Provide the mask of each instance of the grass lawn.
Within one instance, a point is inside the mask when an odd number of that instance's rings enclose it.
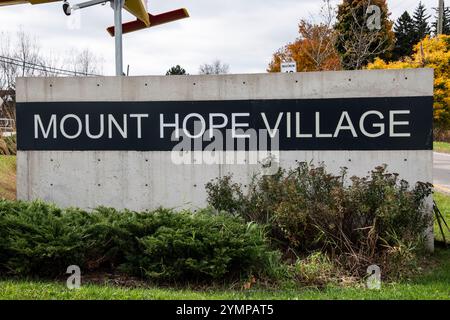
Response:
[[[359,299],[450,299],[450,250],[438,249],[433,256],[439,262],[439,266],[412,280],[396,284],[384,284],[380,291],[361,288],[349,288],[329,287],[325,289],[281,289],[277,291],[261,290],[246,291],[242,290],[210,290],[204,291],[167,289],[161,288],[131,289],[110,286],[90,285],[83,285],[77,290],[68,290],[63,283],[28,281],[16,281],[10,280],[0,281],[0,299],[100,299],[104,300],[115,299],[131,299],[138,300],[142,299],[163,300],[169,299],[178,300],[203,300],[207,299],[240,300],[244,299],[257,300],[301,300],[305,299],[322,300],[348,299],[352,300]]]
[[[434,141],[433,146],[434,151],[444,153],[450,153],[450,143],[444,142],[435,142]]]
[[[450,196],[445,194],[436,192],[434,195],[434,199],[436,202],[438,206],[448,225],[450,226]],[[434,226],[435,238],[438,240],[443,241],[442,236],[437,222],[435,222]],[[447,243],[449,243],[450,245],[450,234],[449,230],[444,226],[446,225],[442,225]]]
[[[6,198],[4,199],[14,200],[16,197],[16,156],[6,156],[2,155],[0,158],[0,198]]]

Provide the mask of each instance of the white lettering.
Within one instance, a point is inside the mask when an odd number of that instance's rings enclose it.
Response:
[[[142,126],[141,122],[142,118],[147,118],[150,116],[147,114],[130,114],[130,118],[136,118],[137,124],[137,138],[140,139],[142,138]]]
[[[90,131],[90,126],[89,115],[87,114],[85,115],[86,129],[86,134],[89,138],[94,139],[98,139],[102,137],[104,133],[104,114],[100,114],[100,129],[98,134],[97,135],[93,135]]]
[[[112,127],[113,123],[114,125],[121,135],[122,137],[126,139],[127,137],[127,116],[125,113],[123,116],[123,127],[121,127],[115,118],[112,114],[109,114],[108,117],[108,138],[111,139],[112,139]]]
[[[52,115],[49,122],[47,129],[48,130],[44,130],[44,128],[40,115],[39,115],[34,114],[34,138],[38,140],[38,130],[40,127],[43,136],[46,140],[47,139],[49,135],[51,130],[53,129],[53,139],[57,139],[56,120],[56,115]]]
[[[286,115],[287,120],[286,121],[287,127],[286,125],[287,138],[291,138],[291,113],[289,112],[287,112]]]
[[[246,123],[237,123],[236,120],[237,117],[248,117],[251,115],[248,113],[233,113],[232,116],[232,138],[250,138],[250,135],[246,134],[237,134],[236,132],[236,128],[248,128],[250,124]]]
[[[395,133],[395,126],[405,126],[409,125],[409,121],[395,121],[395,115],[410,114],[410,110],[396,110],[394,111],[390,111],[390,137],[409,137],[412,135],[409,133]]]
[[[265,113],[261,113],[265,126],[268,132],[270,137],[273,138],[275,137],[277,132],[278,132],[278,128],[283,117],[284,113],[279,113],[276,123],[272,131],[268,122]]]
[[[228,123],[228,119],[226,115],[222,113],[212,113],[210,114],[209,115],[210,129],[209,131],[210,135],[210,139],[212,139],[214,132],[215,129],[225,128],[226,127]],[[214,124],[214,118],[216,118],[217,117],[221,117],[223,120],[222,124]]]
[[[320,133],[320,112],[316,112],[315,114],[316,126],[316,137],[319,138],[331,138],[332,136],[332,134],[324,134]]]
[[[175,113],[175,122],[173,123],[164,123],[164,114],[160,114],[160,138],[164,138],[164,128],[168,128],[171,127],[175,128],[175,139],[179,139],[180,136],[179,131],[179,114],[177,113]]]
[[[189,138],[191,138],[195,139],[201,137],[204,133],[206,129],[206,124],[204,119],[200,114],[196,113],[191,113],[184,118],[183,123],[183,131],[185,135]],[[187,128],[187,121],[192,118],[196,118],[200,121],[201,127],[198,133],[195,132],[198,126],[196,124],[194,127],[194,135],[191,135],[191,134]],[[194,121],[195,124],[199,123],[197,122],[199,121]]]
[[[302,115],[298,112],[296,112],[296,137],[299,138],[311,138],[314,136],[311,134],[302,134],[301,132],[300,119],[300,115]]]
[[[61,120],[60,125],[60,129],[61,133],[65,138],[70,139],[75,139],[79,137],[82,131],[82,124],[81,120],[77,115],[71,114],[66,114]],[[67,119],[69,119],[70,118],[75,119],[77,123],[78,127],[77,131],[75,134],[71,135],[67,134],[66,130],[65,129],[65,123]]]
[[[378,116],[380,120],[384,119],[384,117],[382,113],[378,111],[367,111],[361,116],[360,121],[360,129],[362,133],[366,136],[370,138],[374,138],[382,136],[385,132],[385,125],[382,123],[375,123],[371,126],[378,129],[379,127],[379,131],[376,133],[370,133],[366,131],[364,124],[366,117],[370,115],[374,115]]]
[[[341,130],[350,130],[353,136],[353,137],[357,137],[357,134],[355,130],[352,122],[348,113],[349,112],[344,111],[341,115],[341,117],[335,130],[334,135],[335,139],[339,134]],[[343,122],[346,121],[347,121],[348,125],[344,126],[343,127]]]

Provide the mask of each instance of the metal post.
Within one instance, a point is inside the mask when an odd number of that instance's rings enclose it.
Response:
[[[113,2],[114,15],[114,19],[115,51],[116,76],[123,76],[123,56],[122,51],[123,53],[122,46],[122,9],[124,0],[112,0]]]
[[[86,8],[92,6],[103,3],[106,1],[104,0],[92,0],[85,2],[77,4],[76,4],[71,7],[72,11],[74,10]]]
[[[437,33],[438,35],[443,34],[443,28],[444,10],[444,0],[439,0],[438,16],[437,29]]]

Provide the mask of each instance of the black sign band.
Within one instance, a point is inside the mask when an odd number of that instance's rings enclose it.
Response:
[[[199,101],[141,102],[39,102],[17,103],[18,150],[108,150],[170,151],[189,139],[193,150],[231,150],[252,150],[271,149],[284,150],[432,150],[433,97],[390,97],[379,98],[317,99],[276,100]],[[267,146],[261,142],[264,132],[269,140]],[[256,137],[257,142],[249,141]]]

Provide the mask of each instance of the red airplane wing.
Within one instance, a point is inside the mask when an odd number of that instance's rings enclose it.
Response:
[[[138,19],[137,20],[125,23],[122,26],[122,33],[127,33],[143,29],[152,27],[166,23],[189,17],[189,15],[186,9],[179,9],[174,11],[166,12],[161,14],[153,15],[149,13],[150,26],[146,26],[145,23]],[[107,28],[108,33],[113,37],[115,33],[113,26]]]

